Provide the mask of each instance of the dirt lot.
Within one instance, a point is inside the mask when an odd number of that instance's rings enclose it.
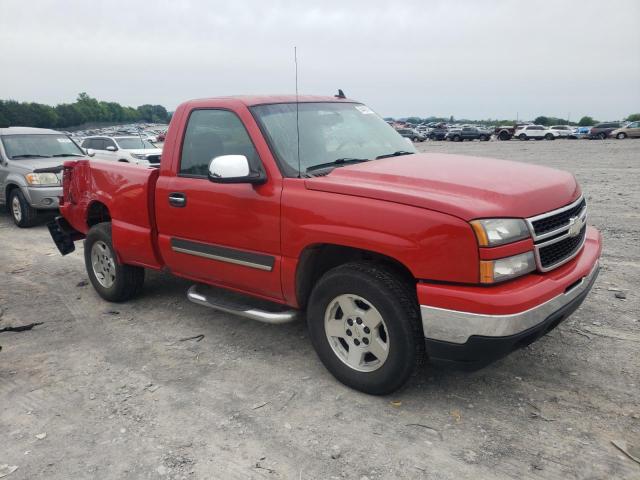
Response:
[[[640,447],[640,296],[640,140],[464,143],[424,142],[419,150],[505,158],[563,168],[576,173],[590,204],[590,222],[602,230],[605,241],[602,272],[589,299],[569,320],[540,341],[479,372],[468,373],[424,367],[403,391],[385,399],[360,394],[337,383],[316,359],[303,323],[271,327],[204,309],[185,300],[188,282],[150,272],[142,297],[121,306],[103,302],[86,282],[81,250],[63,259],[52,243],[44,226],[22,231],[14,227],[6,213],[0,214],[0,326],[44,322],[29,332],[0,334],[0,463],[19,467],[7,479],[130,478],[213,478],[372,479],[385,478],[474,479],[483,478],[640,479],[640,466],[615,448],[611,441],[623,441]],[[202,341],[180,339],[202,334]]]

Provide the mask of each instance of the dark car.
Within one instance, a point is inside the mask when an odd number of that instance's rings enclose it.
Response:
[[[433,128],[429,133],[428,138],[431,140],[443,140],[445,139],[448,132],[447,128],[443,125],[438,125]]]
[[[415,130],[406,128],[404,129],[398,129],[397,132],[402,136],[410,139],[414,142],[422,142],[427,138],[423,135]]]
[[[591,128],[589,132],[588,138],[593,139],[604,139],[608,138],[613,131],[622,127],[621,122],[607,122],[598,124]]]
[[[477,139],[481,141],[487,141],[490,139],[491,133],[485,130],[480,129],[475,127],[463,127],[463,128],[450,131],[445,138],[449,140],[456,141],[473,140]]]

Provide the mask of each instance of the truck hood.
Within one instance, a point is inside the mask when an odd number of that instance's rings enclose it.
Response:
[[[82,157],[64,157],[62,158],[28,158],[16,160],[10,160],[12,170],[20,170],[25,172],[30,172],[37,169],[55,167],[61,165],[65,160],[72,159],[79,159]]]
[[[162,153],[162,149],[156,148],[154,149],[128,149],[127,152],[136,154],[153,155],[159,155]]]
[[[325,176],[306,179],[305,184],[308,189],[394,202],[442,212],[467,220],[495,217],[529,217],[558,208],[570,203],[580,196],[580,188],[572,174],[545,167],[523,163],[486,158],[446,154],[414,154],[414,155],[389,158],[337,168]]]

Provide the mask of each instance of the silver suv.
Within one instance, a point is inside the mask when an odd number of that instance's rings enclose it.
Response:
[[[58,197],[62,195],[61,180],[61,166],[64,160],[73,157],[83,157],[84,153],[79,146],[67,136],[54,130],[24,127],[0,128],[0,205],[4,205],[12,216],[16,225],[20,227],[28,227],[33,225],[42,211],[51,211],[58,208]]]

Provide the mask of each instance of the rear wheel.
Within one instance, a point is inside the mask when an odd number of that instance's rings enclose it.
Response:
[[[36,223],[38,215],[38,211],[29,204],[21,190],[16,188],[11,191],[9,198],[9,210],[15,224],[21,228],[31,227]]]
[[[482,141],[487,141],[489,140],[489,136],[485,135],[483,135],[479,137],[479,140]]]
[[[554,138],[553,134],[549,133],[545,135],[545,139],[548,140],[554,140]]]
[[[456,142],[458,142],[462,140],[463,139],[459,136],[457,135],[453,137],[453,141]]]
[[[113,247],[110,222],[104,222],[93,226],[87,235],[84,246],[85,265],[91,283],[100,296],[109,302],[123,302],[138,294],[141,290],[144,282],[144,268],[119,263]]]
[[[607,134],[603,132],[602,131],[599,135],[598,133],[598,138],[602,140],[605,140],[607,138]]]
[[[371,394],[381,395],[393,392],[405,383],[417,365],[421,364],[425,357],[424,336],[419,318],[419,309],[412,286],[385,268],[369,263],[354,262],[337,267],[326,273],[315,286],[310,297],[307,318],[311,339],[318,356],[325,366],[339,381],[352,388]]]
[[[520,134],[518,138],[522,141],[528,140],[528,139],[527,135],[523,133],[524,134]]]
[[[505,131],[501,131],[498,136],[498,139],[502,141],[507,141],[511,139],[511,135],[507,132]]]
[[[621,140],[626,138],[627,135],[623,132],[621,132],[616,135],[616,138]]]

